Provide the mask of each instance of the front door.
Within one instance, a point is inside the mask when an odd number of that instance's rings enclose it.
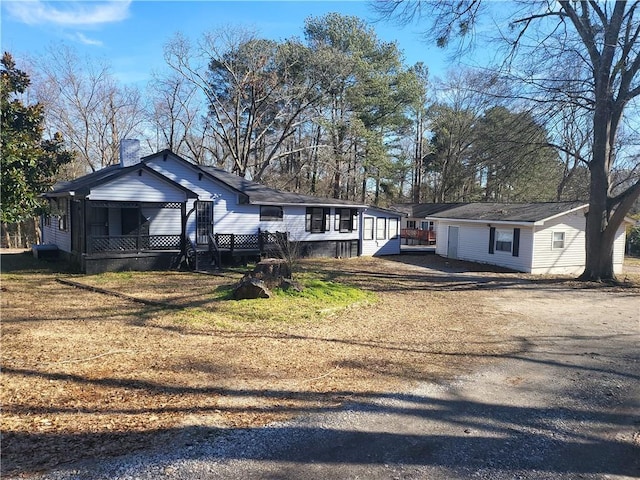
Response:
[[[196,240],[197,244],[208,244],[208,236],[213,233],[213,202],[209,201],[196,201]]]
[[[447,256],[448,258],[457,259],[458,257],[458,239],[459,227],[455,226],[448,226],[448,235]]]

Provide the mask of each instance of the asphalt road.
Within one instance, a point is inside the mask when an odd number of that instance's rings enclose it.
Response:
[[[40,478],[50,479],[342,479],[607,479],[640,478],[640,298],[621,291],[575,290],[559,287],[529,289],[525,287],[491,291],[488,299],[495,308],[515,316],[511,335],[520,339],[520,352],[499,358],[470,375],[443,384],[423,383],[407,393],[366,396],[338,411],[310,414],[290,422],[224,434],[201,427],[190,429],[160,450],[138,453],[101,462],[85,462],[50,472]]]

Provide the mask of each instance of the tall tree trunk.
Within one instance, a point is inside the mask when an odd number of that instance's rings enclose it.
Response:
[[[7,223],[3,223],[3,227],[5,239],[5,243],[7,247],[8,248],[12,248],[11,241],[11,237],[9,233],[9,226]]]
[[[22,229],[22,222],[17,222],[16,225],[16,238],[15,247],[17,248],[21,248],[25,245],[24,244]]]
[[[35,238],[35,243],[38,244],[42,243],[42,235],[40,227],[39,217],[33,217],[33,221]]]
[[[615,279],[613,271],[613,243],[615,235],[615,229],[612,235],[610,231],[613,226],[609,224],[608,198],[609,190],[609,157],[611,153],[609,141],[610,137],[611,107],[610,102],[596,101],[596,106],[594,114],[594,135],[592,157],[589,167],[591,176],[590,189],[589,210],[586,222],[586,250],[585,269],[579,279],[583,280],[598,281]],[[595,94],[606,95],[607,92],[600,91]],[[599,90],[605,87],[600,85]]]
[[[422,174],[423,166],[423,137],[422,139],[423,121],[422,116],[419,114],[416,128],[414,170],[412,190],[412,201],[415,203],[420,203],[421,197]]]

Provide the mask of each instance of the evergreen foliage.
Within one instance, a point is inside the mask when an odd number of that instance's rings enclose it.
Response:
[[[61,134],[57,133],[50,139],[43,139],[44,110],[41,104],[26,105],[22,101],[19,96],[25,93],[30,83],[28,74],[17,68],[11,55],[5,52],[2,58],[1,81],[1,168],[2,200],[1,217],[2,223],[12,223],[21,221],[39,214],[43,206],[39,195],[52,185],[55,175],[60,167],[70,162],[74,156],[65,150]]]

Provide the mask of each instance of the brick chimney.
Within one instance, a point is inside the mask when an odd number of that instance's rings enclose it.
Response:
[[[120,142],[120,167],[126,167],[134,165],[140,162],[140,140],[136,139],[122,139]]]

